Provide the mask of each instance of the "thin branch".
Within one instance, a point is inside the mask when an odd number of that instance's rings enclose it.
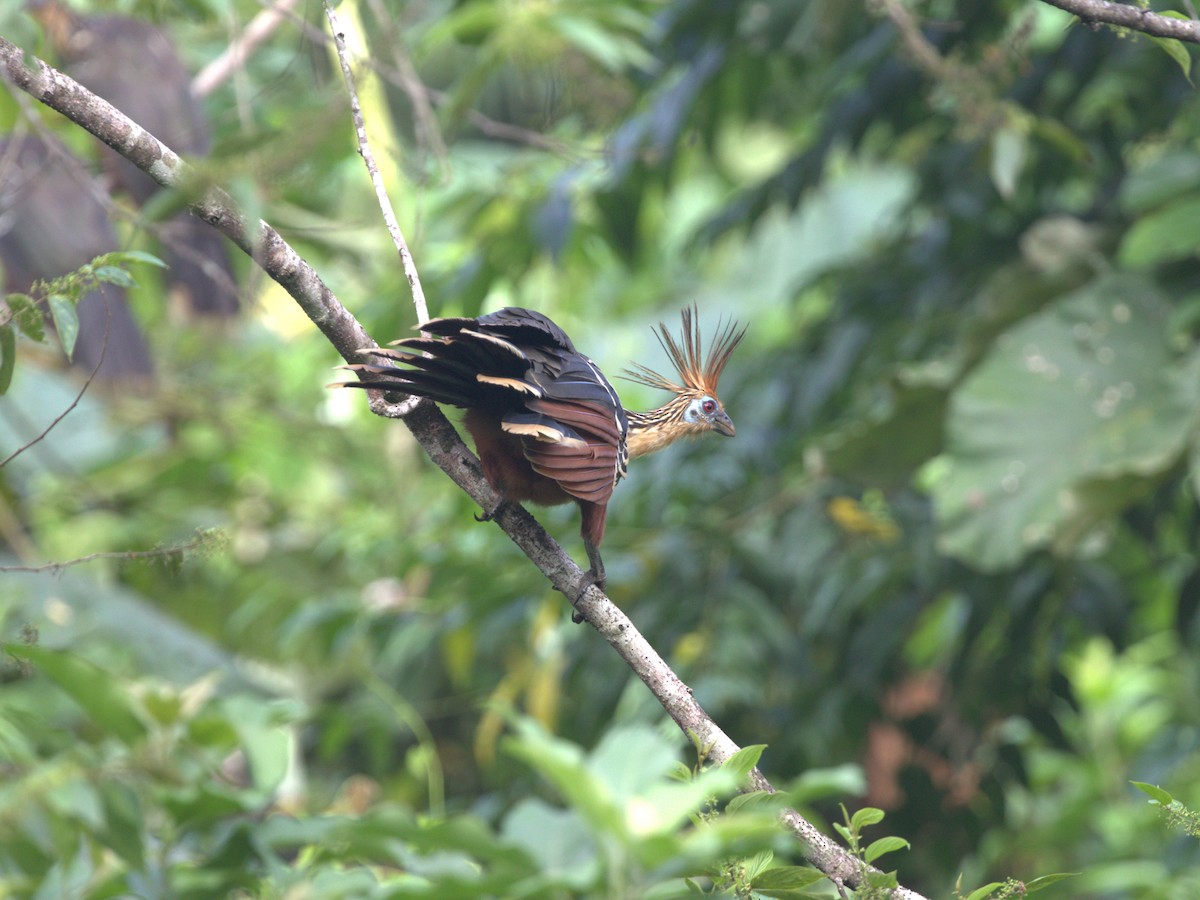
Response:
[[[271,6],[257,13],[241,34],[230,43],[226,50],[204,67],[191,81],[190,90],[195,97],[202,98],[212,92],[240,68],[259,45],[269,37],[295,7],[300,0],[279,0]]]
[[[324,6],[334,39],[335,46],[350,100],[351,109],[360,152],[367,167],[388,230],[400,256],[404,272],[412,291],[413,301],[420,324],[428,321],[429,315],[418,273],[405,240],[401,232],[372,152],[371,152],[353,75],[345,45],[344,35],[330,1],[325,0]]]
[[[1103,0],[1041,0],[1049,5],[1074,14],[1089,26],[1104,24],[1128,28],[1154,37],[1171,38],[1190,43],[1200,43],[1200,21],[1180,19],[1154,12],[1137,6]]]
[[[369,0],[368,4],[377,23],[384,31],[400,83],[401,90],[407,95],[412,106],[418,145],[427,146],[437,161],[443,177],[449,176],[448,151],[435,113],[432,107],[428,88],[421,80],[406,47],[402,36],[393,23],[393,18],[381,0]]]
[[[113,551],[99,552],[66,561],[52,562],[34,566],[28,565],[0,565],[0,572],[25,573],[59,572],[64,569],[102,559],[110,559],[126,561],[156,559],[178,556],[211,544],[214,539],[211,532],[200,533],[187,543],[141,551]]]
[[[103,365],[108,347],[109,333],[111,322],[111,310],[106,302],[105,309],[106,315],[105,326],[99,359],[77,394],[68,406],[57,416],[34,438],[16,449],[0,462],[0,468],[4,468],[14,459],[43,440],[67,415],[75,409],[91,385],[98,372]]]
[[[493,519],[543,573],[556,589],[573,598],[588,588],[576,607],[635,671],[682,730],[707,751],[706,758],[720,764],[739,748],[699,706],[691,691],[617,607],[587,579],[581,569],[521,505],[507,503]],[[233,240],[290,294],[345,359],[356,360],[358,349],[377,346],[304,260],[272,229],[260,220],[252,229],[226,193],[212,186],[190,205],[194,212]],[[0,75],[104,141],[167,187],[187,183],[193,174],[177,155],[109,105],[58,71],[33,58],[34,68],[25,68],[21,49],[0,37]],[[483,478],[479,463],[438,408],[431,402],[393,404],[380,397],[371,398],[371,409],[381,416],[401,417],[431,459],[461,488],[486,510],[496,508],[499,498]],[[780,818],[804,842],[804,856],[836,883],[859,886],[868,873],[879,871],[858,861],[794,810],[784,810]],[[750,774],[751,789],[775,791],[758,769]],[[901,887],[891,893],[896,900],[925,900],[920,894]]]

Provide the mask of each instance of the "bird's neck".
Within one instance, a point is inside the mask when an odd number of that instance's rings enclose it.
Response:
[[[657,409],[646,412],[627,412],[629,428],[627,436],[628,456],[632,459],[660,450],[683,438],[703,432],[703,427],[688,423],[683,421],[681,408],[668,404]]]

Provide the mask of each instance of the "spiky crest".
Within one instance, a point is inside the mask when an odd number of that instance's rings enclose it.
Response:
[[[730,357],[744,336],[746,328],[738,329],[735,320],[718,327],[717,337],[706,358],[702,359],[702,343],[696,307],[692,306],[681,311],[682,324],[681,339],[677,340],[668,330],[666,325],[660,322],[653,332],[678,373],[678,383],[641,364],[635,364],[633,369],[625,369],[625,378],[651,387],[670,391],[682,397],[717,396],[717,387],[722,372]]]

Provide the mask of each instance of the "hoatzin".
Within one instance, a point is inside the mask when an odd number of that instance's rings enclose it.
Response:
[[[693,309],[682,310],[682,339],[675,339],[661,323],[655,334],[678,373],[678,383],[640,364],[625,373],[629,379],[674,393],[666,404],[647,413],[627,411],[610,382],[593,361],[579,352],[561,328],[541,313],[513,306],[476,318],[440,318],[418,326],[427,336],[394,341],[395,349],[375,349],[363,352],[408,366],[364,364],[345,367],[357,371],[360,381],[338,386],[404,392],[465,409],[465,425],[473,437],[486,479],[505,501],[529,501],[544,506],[576,501],[582,513],[581,534],[591,567],[586,578],[603,588],[606,574],[598,549],[604,535],[607,505],[617,482],[626,474],[626,461],[663,448],[681,438],[711,432],[733,437],[736,428],[717,397],[718,379],[745,331],[732,322],[720,330],[707,356],[702,358],[699,325]],[[481,517],[492,518],[499,506]]]

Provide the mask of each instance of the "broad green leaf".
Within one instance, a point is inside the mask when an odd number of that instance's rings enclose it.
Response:
[[[758,764],[759,760],[767,745],[762,744],[744,746],[730,756],[721,766],[734,773],[741,779],[745,779]]]
[[[780,792],[758,791],[751,791],[746,793],[740,793],[730,799],[726,805],[726,811],[731,812],[743,809],[760,809],[783,808],[790,803],[790,795]]]
[[[129,785],[116,781],[105,781],[99,787],[104,806],[104,824],[97,832],[98,840],[136,868],[143,864],[146,845],[142,833],[147,824],[135,790]]]
[[[602,833],[623,834],[625,826],[625,818],[620,805],[615,802],[608,789],[587,764],[580,749],[576,745],[548,734],[531,720],[520,719],[515,722],[515,734],[504,739],[502,744],[506,751],[549,780],[572,807],[579,810],[587,819],[591,828]]]
[[[1195,365],[1177,366],[1167,335],[1167,305],[1153,286],[1134,275],[1107,276],[1074,292],[1002,335],[993,349],[953,395],[947,419],[947,450],[927,470],[943,551],[987,570],[1012,565],[1030,550],[1048,545],[1067,553],[1105,518],[1151,488],[1156,478],[1178,460],[1200,405],[1200,373]]]
[[[773,852],[769,850],[765,850],[744,861],[744,867],[745,877],[752,881],[757,877],[770,865],[774,858]]]
[[[819,882],[826,878],[824,873],[814,868],[806,866],[781,866],[766,870],[752,879],[752,886],[755,892],[760,892],[773,896],[781,896],[778,892],[785,890],[797,890]]]
[[[16,348],[16,338],[15,329],[7,323],[0,327],[0,395],[6,394],[11,383],[15,366]]]
[[[526,798],[518,803],[504,819],[502,836],[523,849],[538,865],[540,871],[556,881],[573,890],[585,892],[596,876],[600,865],[596,845],[583,820],[575,811],[556,809],[535,798]]]
[[[897,836],[886,836],[875,841],[865,848],[864,855],[866,863],[872,863],[881,856],[887,853],[902,849],[908,849],[912,845],[906,840]]]
[[[1191,83],[1190,71],[1191,67],[1191,59],[1189,50],[1184,43],[1177,39],[1156,37],[1151,35],[1150,39],[1172,59],[1179,66],[1188,82]],[[1164,16],[1189,21],[1190,17],[1176,10],[1166,10],[1159,13]]]
[[[69,298],[60,294],[51,294],[48,298],[48,305],[63,349],[68,358],[73,357],[73,352],[79,329],[79,322],[75,303]]]
[[[1184,194],[1166,205],[1138,219],[1123,237],[1117,255],[1118,262],[1130,269],[1147,269],[1165,262],[1194,258],[1200,250],[1200,234],[1194,226],[1200,215],[1200,196]]]
[[[1151,158],[1133,170],[1121,183],[1119,199],[1121,209],[1132,217],[1179,199],[1200,187],[1200,154],[1188,148],[1177,148]]]
[[[128,746],[136,743],[145,735],[147,730],[140,717],[135,703],[127,688],[112,675],[73,653],[49,649],[35,645],[4,644],[3,649],[14,657],[31,662],[42,672],[56,682],[88,715],[101,729],[112,734]]]
[[[1132,784],[1141,791],[1150,797],[1154,801],[1163,806],[1170,806],[1174,801],[1172,795],[1158,786],[1143,782],[1133,781]]]
[[[1151,40],[1179,66],[1186,79],[1191,82],[1190,72],[1191,66],[1191,59],[1190,54],[1184,44],[1176,39],[1150,36]]]
[[[786,788],[786,794],[793,805],[803,804],[840,795],[859,795],[865,793],[867,788],[866,781],[862,768],[856,764],[849,763],[834,767],[808,770],[789,782]]]
[[[662,781],[673,769],[679,758],[675,746],[654,729],[642,725],[616,726],[608,731],[589,756],[588,767],[601,782],[607,785],[612,796],[619,800],[625,800]],[[637,765],[630,765],[633,760],[637,761]]]
[[[850,820],[850,827],[852,831],[860,833],[863,828],[876,824],[884,820],[885,815],[883,811],[877,808],[869,807],[865,807],[856,811],[852,816]]]

